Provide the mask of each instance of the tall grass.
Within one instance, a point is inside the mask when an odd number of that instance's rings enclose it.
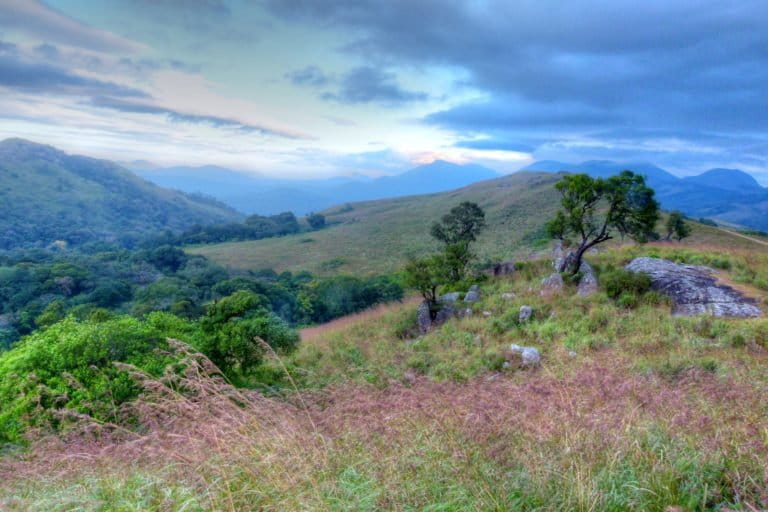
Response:
[[[308,333],[296,355],[273,363],[295,382],[280,398],[232,388],[206,359],[175,342],[184,362],[158,380],[127,367],[144,388],[142,398],[123,412],[140,420],[135,431],[84,421],[66,437],[37,439],[33,448],[0,458],[0,510],[440,510],[610,510],[619,511],[758,510],[768,508],[768,321],[670,317],[668,304],[642,298],[634,309],[623,308],[602,292],[586,300],[566,291],[542,297],[538,285],[548,266],[532,262],[514,276],[486,283],[474,316],[451,322],[424,337],[400,337],[400,327],[414,305],[390,305]],[[539,347],[545,362],[540,369],[502,368],[510,342]],[[685,259],[726,257],[732,264],[722,275],[734,279],[739,258],[761,273],[768,265],[761,255],[690,250]],[[589,257],[597,268],[617,267],[640,252],[634,248],[620,248]],[[516,313],[523,304],[534,307],[533,320],[521,323]],[[668,255],[668,247],[642,249]]]

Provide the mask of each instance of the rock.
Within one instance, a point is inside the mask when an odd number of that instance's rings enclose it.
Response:
[[[433,321],[433,326],[438,326],[443,324],[451,318],[455,316],[459,316],[456,308],[454,304],[450,302],[445,302],[437,312]]]
[[[522,347],[513,343],[510,347],[510,352],[520,355],[523,366],[528,367],[536,367],[540,365],[541,360],[541,356],[539,352],[536,348],[530,347]]]
[[[426,334],[431,329],[432,325],[429,303],[425,299],[419,306],[417,310],[417,321],[420,335]]]
[[[492,316],[492,313],[489,311],[483,311],[482,314],[485,318]]]
[[[514,273],[515,269],[515,263],[512,261],[505,262],[499,263],[493,265],[492,270],[492,274],[495,276],[501,276],[510,275]]]
[[[562,276],[559,272],[555,272],[546,278],[542,281],[542,286],[541,295],[549,295],[561,290],[562,290],[564,284]]]
[[[653,290],[670,297],[673,304],[673,314],[680,316],[689,316],[707,314],[719,317],[757,317],[763,315],[755,300],[746,297],[732,288],[718,283],[713,275],[714,271],[706,267],[678,264],[668,260],[657,258],[641,257],[635,259],[625,267],[628,271],[643,273],[650,277]]]
[[[520,307],[519,314],[519,320],[522,324],[522,322],[527,322],[531,317],[533,313],[533,309],[530,306],[524,305]]]
[[[501,294],[501,298],[505,300],[511,300],[515,298],[517,296],[512,292],[505,292]]]
[[[452,292],[440,296],[437,300],[442,303],[453,303],[457,302],[460,298],[460,293],[458,292]]]
[[[582,275],[578,284],[577,295],[584,297],[588,297],[598,291],[598,281],[594,270],[590,264],[583,259],[579,269]]]
[[[569,351],[568,353],[568,357],[573,358],[577,357],[577,353],[574,351]]]
[[[561,267],[565,259],[566,254],[562,246],[562,240],[557,240],[552,250],[553,267],[556,272],[561,272]]]
[[[464,298],[464,302],[477,302],[481,296],[480,291],[478,285],[472,285],[469,290],[466,294]]]

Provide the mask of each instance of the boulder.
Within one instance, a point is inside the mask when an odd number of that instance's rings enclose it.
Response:
[[[480,298],[480,290],[477,284],[471,286],[469,290],[466,294],[464,298],[464,302],[477,302]]]
[[[577,293],[579,296],[586,297],[590,296],[598,291],[598,281],[594,270],[590,264],[583,259],[579,270],[582,274],[578,286]]]
[[[533,313],[533,309],[529,306],[525,305],[522,305],[519,311],[519,316],[518,318],[521,323],[526,322],[531,319]]]
[[[536,367],[540,365],[541,361],[541,356],[538,350],[533,347],[522,347],[513,343],[509,348],[512,353],[520,355],[521,360],[523,367]]]
[[[562,290],[564,283],[562,276],[559,272],[555,272],[546,278],[542,281],[542,286],[541,295],[550,295],[558,291]]]
[[[635,259],[624,267],[629,271],[643,273],[650,277],[652,289],[669,297],[673,304],[673,314],[680,316],[689,316],[707,314],[718,317],[759,317],[762,313],[754,301],[728,286],[718,283],[713,270],[707,267],[678,264],[668,260],[657,258],[641,257]]]
[[[429,304],[425,299],[419,306],[417,310],[417,321],[420,334],[424,335],[431,329],[432,323]]]
[[[451,292],[445,294],[438,297],[438,302],[445,303],[453,303],[457,302],[460,298],[460,293],[458,292]]]
[[[493,265],[492,270],[492,274],[495,276],[501,276],[510,275],[514,273],[515,269],[515,263],[512,261],[503,262],[499,263]]]

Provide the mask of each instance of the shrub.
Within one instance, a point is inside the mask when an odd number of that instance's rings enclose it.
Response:
[[[651,286],[651,280],[647,275],[640,273],[636,273],[622,269],[616,269],[604,273],[600,275],[600,280],[608,296],[613,299],[617,299],[623,295],[630,294],[638,297],[649,291]]]

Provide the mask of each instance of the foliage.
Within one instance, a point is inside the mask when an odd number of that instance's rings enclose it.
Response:
[[[623,269],[615,269],[600,273],[599,279],[602,287],[610,298],[616,299],[626,292],[637,296],[645,293],[650,290],[651,284],[651,280],[646,274],[633,272]]]
[[[200,321],[200,327],[205,335],[199,347],[223,373],[229,377],[241,380],[249,375],[261,362],[265,348],[260,341],[265,342],[275,350],[284,351],[292,350],[298,342],[298,335],[281,320],[265,308],[265,301],[253,292],[240,290],[209,305]]]
[[[136,397],[139,389],[134,381],[124,372],[114,367],[113,362],[124,362],[134,365],[155,375],[159,375],[171,360],[163,351],[168,337],[184,339],[193,344],[200,343],[200,331],[194,324],[165,313],[153,313],[143,320],[122,316],[102,321],[91,320],[80,322],[71,317],[27,337],[12,350],[0,355],[0,442],[18,441],[28,427],[60,426],[62,420],[53,411],[62,408],[89,415],[100,421],[119,421],[119,405]]]
[[[311,228],[316,230],[325,227],[326,223],[326,219],[324,215],[320,213],[315,213],[313,212],[307,215],[306,219]]]
[[[674,237],[674,238],[679,241],[691,235],[691,228],[686,222],[684,215],[679,211],[674,211],[670,213],[666,223],[666,239],[669,240]]]
[[[570,268],[559,269],[575,274],[580,270],[583,254],[590,248],[614,238],[614,233],[619,233],[622,237],[628,236],[639,242],[646,242],[652,232],[659,217],[659,206],[654,197],[654,191],[646,186],[644,178],[629,171],[623,171],[620,175],[607,178],[593,178],[585,174],[564,176],[555,186],[561,195],[561,209],[547,225],[548,234],[556,238],[563,238],[569,234],[577,238],[577,245]]]
[[[404,266],[404,281],[405,285],[418,291],[424,299],[431,305],[437,304],[438,288],[446,282],[444,271],[445,266],[443,254],[436,254],[431,256],[419,259],[412,259]]]
[[[465,201],[459,205],[451,209],[450,212],[442,217],[441,222],[435,222],[430,231],[432,236],[439,241],[447,245],[451,245],[463,242],[475,242],[477,235],[486,227],[485,217],[485,213],[476,203]]]

